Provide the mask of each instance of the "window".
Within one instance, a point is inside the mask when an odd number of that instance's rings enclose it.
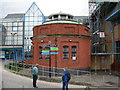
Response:
[[[23,30],[23,27],[18,27],[18,30],[21,31]]]
[[[69,47],[67,46],[63,46],[63,59],[65,60],[69,59]]]
[[[31,22],[30,21],[29,26],[32,26],[32,28],[34,24],[35,23]]]
[[[17,27],[13,27],[13,31],[17,31]]]
[[[19,24],[17,22],[13,22],[13,26],[17,26]]]
[[[34,17],[30,17],[29,21],[30,19],[30,21],[34,21]]]
[[[39,53],[40,53],[39,59],[42,59],[42,47],[40,45],[39,49]]]
[[[76,60],[76,46],[72,46],[72,60]]]
[[[19,26],[23,26],[23,22],[19,22],[18,25]]]
[[[18,50],[18,59],[22,59],[22,51],[20,50]]]
[[[12,26],[12,23],[8,23],[8,26]]]

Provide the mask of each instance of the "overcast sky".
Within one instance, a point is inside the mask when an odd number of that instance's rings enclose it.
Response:
[[[51,14],[60,12],[61,10],[61,12],[71,14],[75,16],[88,16],[88,0],[0,0],[0,12],[2,11],[1,15],[0,13],[0,18],[2,18],[6,16],[7,14],[18,13],[25,13],[29,7],[30,7],[33,2],[35,2],[38,6],[45,16],[47,16]]]

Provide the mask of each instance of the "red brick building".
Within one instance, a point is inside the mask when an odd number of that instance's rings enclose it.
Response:
[[[76,22],[72,20],[73,16],[68,14],[58,13],[60,14],[54,14],[49,16],[50,21],[47,21],[41,25],[35,26],[33,29],[33,35],[32,39],[33,47],[33,64],[35,64],[37,63],[44,66],[48,66],[51,65],[51,67],[64,68],[64,67],[78,69],[85,69],[90,67],[90,37],[89,28],[83,25],[81,25]],[[44,47],[48,45],[57,45],[58,49],[58,51],[57,49],[58,54],[50,55],[52,56],[42,54],[43,50],[49,50],[49,47]]]

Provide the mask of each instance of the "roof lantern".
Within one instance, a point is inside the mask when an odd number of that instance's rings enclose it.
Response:
[[[49,15],[48,18],[52,20],[73,20],[73,15],[68,14],[60,12],[58,13]]]
[[[58,13],[57,13],[49,15],[45,22],[42,24],[46,24],[57,23],[69,23],[78,24],[77,21],[73,20],[73,15],[68,14],[60,12]]]

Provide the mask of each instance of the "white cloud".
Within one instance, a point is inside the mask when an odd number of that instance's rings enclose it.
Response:
[[[53,13],[57,12],[55,13],[62,11],[62,12],[66,12],[74,15],[80,15],[85,12],[87,11],[88,12],[88,0],[44,0],[45,2],[42,2],[43,0],[41,0],[42,3],[41,3],[40,4],[40,0],[36,0],[37,3],[38,1],[37,5],[38,3],[40,8],[41,6],[43,13],[45,12],[48,16],[50,12],[51,13]],[[84,8],[84,12],[83,10]],[[88,15],[88,13],[86,14]]]
[[[14,13],[25,13],[26,11],[34,1],[35,1],[35,2],[43,13],[44,13],[45,16],[47,16],[53,13],[57,13],[61,11],[65,13],[67,13],[78,16],[83,15],[88,15],[88,0],[4,0],[0,1],[0,11],[2,11],[2,15],[1,13],[0,18],[1,16],[3,17],[7,15],[7,14]]]

